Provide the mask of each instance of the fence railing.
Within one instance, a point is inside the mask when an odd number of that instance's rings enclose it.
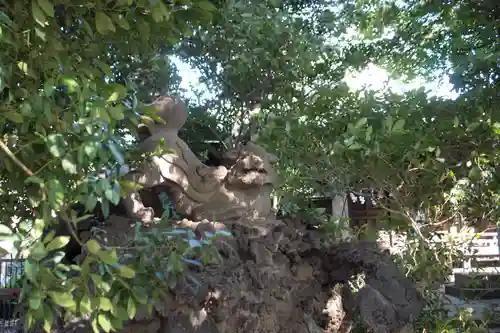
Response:
[[[23,314],[18,307],[18,301],[21,289],[20,280],[24,272],[24,263],[22,260],[8,259],[0,259],[0,333],[15,333],[22,332],[22,321]]]
[[[500,267],[500,253],[498,232],[483,232],[481,233],[472,233],[464,239],[464,252],[465,258],[463,266],[463,269],[468,270],[472,269],[474,267]],[[438,232],[442,235],[453,235],[453,233],[445,232]]]

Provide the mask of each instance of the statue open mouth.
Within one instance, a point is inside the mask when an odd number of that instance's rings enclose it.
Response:
[[[268,174],[267,170],[263,168],[250,168],[246,169],[243,169],[244,173],[255,173],[264,174]]]

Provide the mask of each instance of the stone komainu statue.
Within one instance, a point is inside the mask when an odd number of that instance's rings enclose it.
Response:
[[[187,145],[178,135],[188,116],[184,103],[175,97],[160,97],[152,104],[158,111],[156,115],[166,123],[155,122],[147,124],[149,134],[139,145],[139,150],[146,153],[154,152],[160,144],[170,150],[161,156],[153,156],[128,175],[128,179],[142,185],[144,189],[160,186],[167,188],[171,200],[178,214],[196,220],[208,219],[222,221],[245,218],[254,220],[267,217],[271,212],[271,193],[276,181],[277,175],[273,165],[277,160],[275,156],[268,153],[260,146],[250,143],[226,153],[223,158],[225,166],[211,167],[204,165]],[[145,207],[138,192],[131,192],[123,199],[128,216],[149,223],[154,217],[154,210],[150,207]]]

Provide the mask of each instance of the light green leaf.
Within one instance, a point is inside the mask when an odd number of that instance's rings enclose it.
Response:
[[[17,67],[25,73],[23,74],[28,74],[28,64],[23,61],[19,61],[17,64]]]
[[[62,159],[61,163],[63,168],[67,173],[72,174],[77,174],[77,167],[75,163],[68,157],[66,157]]]
[[[72,294],[68,292],[65,293],[61,292],[57,292],[49,291],[48,294],[52,299],[56,305],[66,308],[68,308],[72,307],[76,305]]]
[[[3,257],[9,255],[9,251],[1,247],[0,248],[0,257]]]
[[[102,250],[102,249],[97,252],[97,256],[105,263],[109,265],[113,265],[118,263],[118,259],[116,253],[116,252],[114,249],[110,251]]]
[[[97,240],[92,239],[88,241],[87,240],[86,246],[88,250],[91,254],[97,254],[100,252],[101,248],[100,244],[96,241]]]
[[[99,324],[106,333],[110,331],[112,327],[110,322],[106,315],[102,314],[101,313],[98,317],[98,322]]]
[[[87,156],[91,159],[95,158],[97,155],[99,148],[99,143],[94,141],[84,142],[84,151]]]
[[[74,78],[70,77],[62,77],[59,82],[67,86],[69,94],[70,93],[75,93],[79,94],[81,93],[81,89],[80,85]]]
[[[13,233],[12,229],[8,226],[3,224],[0,224],[0,235],[12,235]]]
[[[54,239],[56,233],[55,230],[52,230],[44,237],[43,242],[44,244],[48,244],[50,242]]]
[[[36,310],[40,308],[41,302],[40,294],[38,293],[33,293],[30,295],[29,302],[29,307],[34,310]]]
[[[119,272],[120,276],[131,279],[134,278],[136,273],[132,268],[123,265],[119,267]]]
[[[101,332],[98,326],[97,318],[94,318],[91,323],[92,328],[94,333],[101,333]]]
[[[104,297],[100,297],[99,300],[99,308],[102,310],[107,311],[111,311],[113,308],[113,306],[111,302],[108,298]]]
[[[70,239],[70,236],[60,236],[56,237],[47,245],[46,250],[50,252],[61,248],[65,246],[69,243]]]
[[[112,86],[111,84],[112,91],[110,95],[107,100],[108,103],[113,102],[115,102],[121,100],[127,96],[127,89],[125,86],[118,84],[113,84]]]
[[[84,295],[81,300],[79,304],[79,308],[82,315],[85,315],[91,312],[91,310],[92,312],[90,299],[88,295]]]
[[[129,319],[133,319],[135,317],[136,313],[136,305],[134,299],[131,297],[130,296],[127,302],[127,311]]]
[[[37,261],[39,261],[45,258],[48,254],[48,252],[45,247],[43,243],[43,242],[40,241],[36,243],[35,244],[30,252],[30,257]]]
[[[61,134],[57,133],[58,134],[50,134],[47,138],[47,143],[50,152],[54,157],[59,158],[64,154],[65,150],[66,143],[63,136]]]
[[[43,327],[45,332],[49,333],[52,332],[53,318],[53,313],[51,308],[47,306],[45,306],[44,309],[44,322]]]

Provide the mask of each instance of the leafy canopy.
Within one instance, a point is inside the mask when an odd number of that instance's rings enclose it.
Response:
[[[68,317],[89,315],[95,332],[117,330],[123,321],[133,317],[139,304],[152,304],[160,295],[158,289],[171,287],[182,270],[183,252],[169,251],[168,267],[159,266],[144,267],[141,260],[124,265],[119,264],[117,250],[102,248],[95,239],[84,244],[90,254],[80,266],[63,264],[61,250],[70,240],[69,236],[55,236],[55,231],[47,231],[64,220],[74,235],[79,220],[70,208],[73,203],[81,203],[91,212],[99,201],[105,216],[111,205],[116,205],[130,185],[120,179],[119,169],[130,161],[130,155],[122,148],[122,132],[134,133],[139,123],[148,117],[154,117],[153,110],[143,104],[170,90],[169,83],[175,80],[172,70],[162,72],[163,78],[156,75],[163,68],[169,68],[165,56],[168,49],[197,30],[209,25],[216,8],[210,1],[181,1],[173,3],[163,1],[129,0],[103,1],[11,0],[0,3],[0,183],[0,214],[4,224],[1,229],[3,239],[13,240],[28,256],[25,266],[25,278],[22,299],[29,304],[26,328],[42,321],[44,330],[48,332],[63,308]],[[172,275],[151,284],[152,267]],[[12,230],[9,225],[13,215],[22,219]],[[148,240],[158,249],[158,239]],[[149,253],[148,260],[160,258]],[[52,217],[52,211],[56,211],[60,219]],[[144,290],[144,285],[151,285],[151,290]],[[107,177],[98,177],[103,171]]]

